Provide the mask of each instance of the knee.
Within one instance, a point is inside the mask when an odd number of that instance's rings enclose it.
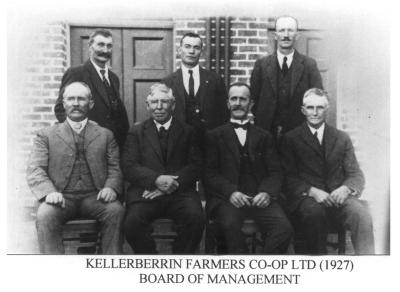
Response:
[[[203,212],[201,208],[195,208],[197,209],[192,208],[185,211],[180,214],[181,216],[180,221],[190,225],[197,226],[203,228],[204,224],[205,224],[205,220]]]
[[[120,202],[116,201],[104,205],[106,206],[104,212],[105,216],[104,217],[105,220],[120,221],[122,221],[124,214],[124,208],[121,204]]]
[[[131,209],[126,210],[125,218],[123,224],[123,230],[126,236],[129,237],[133,236],[134,234],[141,233],[142,230],[144,230],[149,227],[149,225],[146,220],[145,220],[139,216],[138,217],[138,213]]]
[[[60,226],[64,223],[62,220],[62,212],[60,208],[61,207],[51,205],[46,203],[43,203],[39,206],[36,217],[36,221],[37,227],[44,226]]]
[[[372,224],[372,219],[368,206],[361,201],[360,201],[356,199],[349,199],[351,200],[347,200],[345,204],[345,208],[348,209],[348,215],[350,219],[359,222],[366,224]]]
[[[319,204],[315,204],[311,206],[308,206],[302,210],[303,214],[302,215],[304,221],[309,222],[314,222],[314,223],[323,221],[326,217],[326,212],[325,207]]]

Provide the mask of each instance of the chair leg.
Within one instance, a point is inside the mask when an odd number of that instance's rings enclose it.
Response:
[[[344,255],[346,251],[346,230],[342,225],[338,230],[338,254],[340,255]]]

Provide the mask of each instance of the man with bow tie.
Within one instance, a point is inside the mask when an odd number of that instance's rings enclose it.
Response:
[[[38,132],[35,139],[27,170],[27,183],[40,203],[37,213],[37,219],[36,223],[39,242],[40,252],[47,254],[61,254],[65,252],[62,241],[62,225],[69,220],[76,218],[94,218],[99,221],[101,228],[101,249],[104,254],[121,254],[122,239],[120,227],[123,219],[124,210],[117,198],[122,192],[122,175],[119,165],[119,149],[111,131],[101,127],[88,119],[88,112],[93,106],[93,100],[89,86],[81,82],[73,82],[62,89],[63,103],[67,117],[64,122],[44,129]]]
[[[306,118],[306,122],[284,135],[282,139],[281,152],[285,175],[284,192],[287,196],[288,210],[293,220],[295,228],[302,230],[306,240],[306,252],[313,254],[326,254],[326,244],[329,221],[341,224],[352,233],[352,240],[355,252],[359,254],[374,254],[374,239],[372,225],[372,218],[364,201],[359,200],[365,182],[363,174],[358,164],[350,137],[344,132],[330,126],[325,122],[329,107],[328,94],[319,88],[312,88],[305,92],[301,110]]]
[[[230,86],[227,104],[231,114],[230,122],[207,133],[205,186],[208,197],[207,206],[208,214],[216,223],[221,231],[229,254],[242,254],[248,252],[241,230],[244,219],[251,218],[255,220],[265,239],[263,252],[267,254],[280,254],[285,253],[292,236],[292,228],[286,216],[277,201],[280,191],[282,177],[280,165],[272,136],[266,131],[249,123],[248,115],[253,104],[250,94],[250,87],[244,83],[235,83]]]
[[[89,52],[90,58],[84,64],[69,68],[64,74],[61,82],[60,89],[64,87],[69,83],[77,81],[84,82],[90,87],[94,101],[94,105],[88,113],[88,118],[102,126],[112,131],[120,149],[124,142],[129,128],[129,124],[125,107],[120,97],[119,89],[120,83],[118,76],[110,70],[107,64],[110,60],[112,55],[112,35],[110,31],[103,29],[97,29],[89,36]],[[63,97],[59,95],[54,108],[55,115],[59,122],[63,122],[67,116],[63,104]]]
[[[122,156],[122,167],[125,180],[129,182],[126,197],[126,217],[124,223],[124,231],[127,240],[136,254],[156,254],[155,242],[151,237],[151,223],[158,218],[170,218],[175,222],[177,233],[177,238],[173,244],[173,254],[193,254],[201,239],[204,223],[203,212],[199,196],[196,190],[196,182],[199,177],[201,158],[200,152],[194,136],[194,131],[192,127],[182,122],[172,115],[175,107],[175,99],[170,88],[163,83],[157,83],[151,86],[149,94],[146,99],[147,109],[151,117],[147,120],[135,126],[129,131]]]

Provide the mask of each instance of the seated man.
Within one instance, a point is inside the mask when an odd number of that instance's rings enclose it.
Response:
[[[129,131],[122,156],[122,167],[125,179],[130,183],[126,196],[126,204],[127,208],[124,229],[127,240],[136,254],[156,254],[155,242],[151,237],[151,222],[158,218],[172,218],[177,226],[177,238],[173,245],[173,252],[179,254],[189,254],[194,253],[201,239],[204,223],[202,207],[199,196],[196,190],[196,180],[198,180],[201,161],[199,149],[195,142],[193,128],[185,124],[172,116],[175,105],[175,99],[170,88],[161,83],[156,83],[151,87],[150,92],[146,99],[147,109],[151,117],[147,120],[135,126]]]
[[[305,92],[303,100],[302,112],[306,118],[306,123],[290,131],[283,136],[281,152],[286,179],[284,186],[287,197],[289,211],[304,233],[306,241],[307,252],[311,254],[326,254],[326,245],[328,226],[328,217],[341,224],[351,231],[354,248],[357,254],[374,254],[374,242],[372,224],[372,220],[368,210],[359,197],[364,186],[364,177],[356,158],[351,140],[347,134],[330,126],[325,122],[329,106],[327,93],[320,89],[313,88]]]
[[[286,216],[277,201],[280,191],[282,175],[273,137],[266,131],[249,123],[248,115],[253,104],[250,94],[250,87],[243,83],[235,83],[229,88],[227,105],[230,112],[231,118],[230,122],[209,132],[207,136],[205,186],[208,197],[207,208],[210,218],[214,219],[222,233],[229,254],[242,254],[248,252],[241,230],[244,218],[253,218],[259,226],[260,230],[266,238],[264,246],[264,253],[273,254],[280,254],[285,253],[292,236],[292,228]]]
[[[94,218],[98,220],[101,226],[102,242],[101,246],[103,254],[119,254],[121,250],[121,233],[120,228],[123,218],[123,208],[116,196],[122,192],[122,175],[119,165],[119,153],[118,146],[111,131],[101,127],[87,118],[89,110],[93,107],[93,101],[90,89],[84,82],[74,82],[65,86],[61,93],[63,97],[63,104],[68,118],[63,122],[39,131],[35,139],[27,171],[27,182],[34,194],[41,203],[37,212],[37,227],[39,243],[41,253],[50,254],[61,254],[65,252],[62,241],[62,225],[69,220],[77,218]]]

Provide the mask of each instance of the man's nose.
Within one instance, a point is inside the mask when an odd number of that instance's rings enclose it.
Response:
[[[157,109],[163,108],[162,107],[162,101],[160,100],[158,100],[157,105]]]
[[[77,97],[75,100],[74,98],[72,103],[74,106],[78,106],[79,104]]]

